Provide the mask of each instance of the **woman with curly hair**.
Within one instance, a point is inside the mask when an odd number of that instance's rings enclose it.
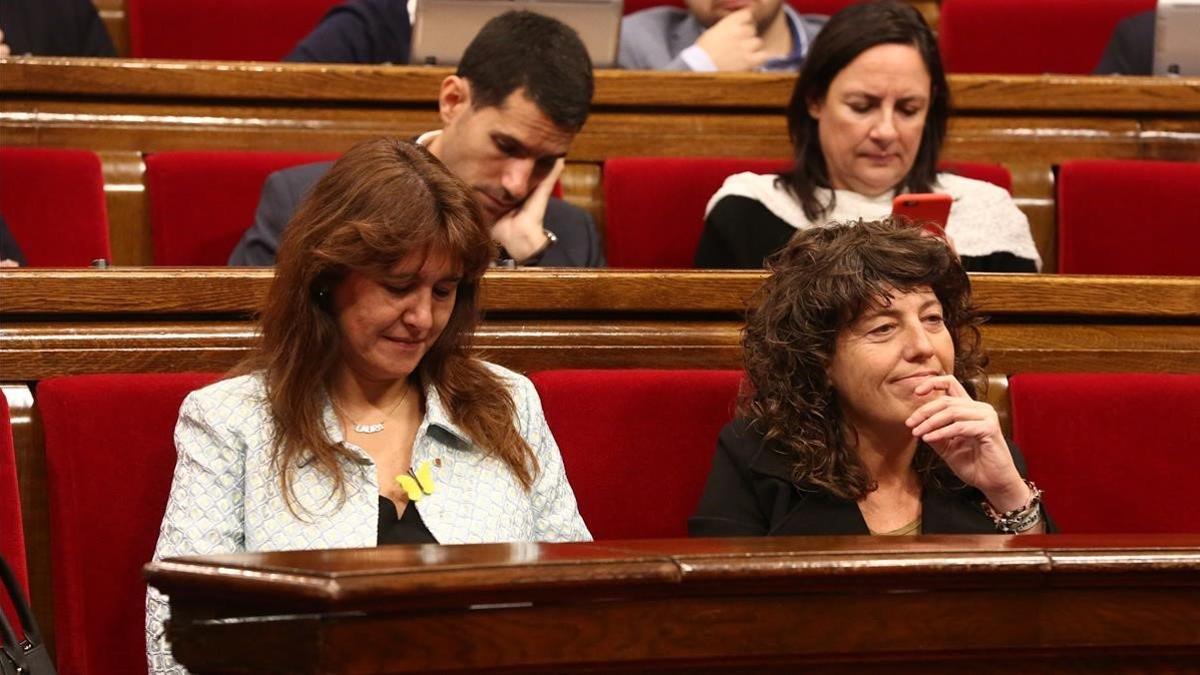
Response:
[[[969,280],[957,256],[944,240],[886,220],[832,225],[803,231],[768,261],[770,276],[752,300],[743,339],[747,381],[739,403],[739,416],[722,430],[707,487],[688,529],[693,536],[1045,532],[1049,524],[1036,487],[1024,478],[1024,461],[1002,435],[996,412],[986,403],[974,400],[972,381],[983,372],[977,318],[971,303]]]

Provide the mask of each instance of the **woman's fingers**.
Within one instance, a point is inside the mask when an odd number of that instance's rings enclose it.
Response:
[[[954,375],[942,375],[927,378],[918,384],[914,389],[914,394],[920,396],[925,395],[941,389],[947,396],[966,398],[970,398],[968,393]]]
[[[989,406],[972,401],[964,401],[960,399],[951,399],[951,402],[945,403],[932,410],[925,410],[923,416],[912,427],[913,436],[923,437],[935,430],[946,426],[954,422],[967,421],[989,423],[994,412]],[[918,415],[914,414],[912,420]]]

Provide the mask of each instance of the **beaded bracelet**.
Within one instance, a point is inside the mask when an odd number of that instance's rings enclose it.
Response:
[[[1023,479],[1031,494],[1029,502],[1025,505],[1006,512],[998,512],[986,499],[982,504],[984,511],[993,521],[998,531],[1007,534],[1017,534],[1028,531],[1037,525],[1041,520],[1041,509],[1042,493],[1035,484],[1027,479]]]

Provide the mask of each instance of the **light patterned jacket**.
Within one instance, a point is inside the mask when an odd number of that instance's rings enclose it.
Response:
[[[293,475],[296,502],[304,519],[296,518],[285,504],[271,459],[273,432],[262,375],[254,374],[221,381],[188,395],[182,406],[175,432],[177,464],[154,558],[236,552],[366,547],[377,546],[379,488],[374,463],[362,449],[346,442],[331,404],[326,400],[324,420],[330,438],[350,449],[357,459],[343,461],[347,497],[340,505],[333,497],[333,483],[311,463],[299,463]],[[518,429],[535,453],[539,469],[532,490],[526,491],[504,463],[474,445],[452,421],[432,386],[426,392],[426,412],[415,438],[411,462],[432,461],[436,491],[413,503],[430,532],[442,544],[524,541],[587,541],[592,538],[579,513],[556,443],[546,423],[536,391],[528,378],[488,363],[507,383],[515,404]],[[187,673],[172,658],[162,627],[170,612],[166,596],[151,588],[147,595],[146,636],[150,673]]]

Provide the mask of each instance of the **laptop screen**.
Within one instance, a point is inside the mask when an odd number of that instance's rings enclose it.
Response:
[[[418,0],[413,30],[411,65],[456,65],[464,50],[487,21],[508,11],[519,10],[533,11],[557,19],[575,30],[587,49],[595,68],[613,67],[616,60],[623,0]]]
[[[1157,7],[1153,74],[1158,75],[1200,76],[1200,0],[1159,0]]]

